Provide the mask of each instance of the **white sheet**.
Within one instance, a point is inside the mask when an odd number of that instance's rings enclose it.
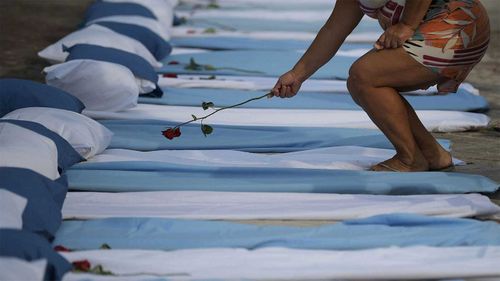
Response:
[[[390,158],[395,155],[395,151],[391,149],[384,149],[355,146],[338,146],[294,152],[275,154],[261,154],[229,150],[162,150],[145,152],[125,149],[108,149],[88,160],[88,162],[144,161],[149,161],[196,166],[237,167],[263,167],[286,168],[317,169],[368,170],[371,166]],[[462,161],[454,158],[454,165],[460,165],[466,164]]]
[[[406,196],[380,195],[313,194],[301,193],[230,192],[180,191],[161,191],[157,192],[133,192],[115,193],[93,192],[68,192],[62,211],[64,219],[92,219],[116,217],[146,217],[192,219],[227,220],[319,220],[338,221],[391,213],[411,213],[425,215],[445,217],[468,217],[479,216],[483,217],[500,214],[500,207],[491,202],[488,197],[479,194],[439,195],[410,195]]]
[[[206,28],[201,28],[180,26],[172,27],[172,37],[193,37],[200,36],[204,37],[209,36],[240,37],[257,39],[282,40],[288,39],[293,40],[301,40],[312,41],[315,37],[317,33],[307,32],[277,31],[252,31],[248,32],[236,31],[229,31],[218,29],[213,33],[205,33]],[[351,34],[346,38],[345,42],[360,43],[374,43],[380,36],[382,32],[362,32]]]
[[[11,281],[28,280],[33,281],[40,280],[44,280],[45,270],[47,265],[47,261],[45,259],[32,261],[31,262],[22,260],[23,259],[8,257],[0,257],[0,280],[5,281]]]
[[[190,54],[209,52],[210,50],[198,48],[187,48],[177,47],[173,47],[171,52],[170,55]]]
[[[27,199],[12,192],[8,190],[4,189],[0,189],[0,228],[18,229],[22,229],[23,223],[22,216],[27,204]]]
[[[454,278],[489,277],[500,277],[500,268],[498,264],[500,257],[500,246],[480,247],[435,247],[418,246],[402,248],[386,248],[351,251],[302,250],[279,248],[267,248],[255,250],[221,248],[171,251],[172,252],[137,250],[100,250],[63,253],[64,257],[71,261],[87,259],[94,265],[100,264],[118,276],[106,277],[94,276],[99,280],[122,280],[120,275],[135,276],[137,280],[143,275],[151,275],[181,279],[204,279],[215,278],[238,279],[242,278],[255,279],[287,279],[291,280],[340,278],[347,279],[421,279]],[[62,280],[77,280],[83,276],[69,272]]]
[[[269,77],[236,76],[216,75],[218,76],[202,75],[178,75],[178,78],[167,78],[160,76],[158,84],[162,87],[189,88],[221,88],[228,89],[251,90],[257,90],[268,91],[273,88],[278,78]],[[348,93],[346,81],[338,80],[308,79],[302,85],[300,91],[303,92],[313,91],[318,92],[337,92]],[[433,86],[425,90],[419,90],[405,93],[405,94],[426,95],[432,95],[437,93],[437,87]],[[460,89],[466,90],[478,96],[480,91],[468,83],[461,83]]]
[[[264,126],[322,127],[357,128],[377,129],[375,125],[363,111],[337,110],[322,110],[284,109],[267,109],[237,108],[226,110],[215,115],[206,121],[206,124],[219,125]],[[201,108],[180,106],[169,106],[149,104],[140,104],[136,107],[127,111],[113,112],[83,111],[85,115],[95,119],[150,119],[177,122],[181,123],[191,119],[191,114],[201,117],[208,113]],[[466,112],[450,111],[423,110],[417,112],[421,120],[428,130],[434,132],[448,132],[463,131],[486,127],[490,121],[489,117],[483,114]]]

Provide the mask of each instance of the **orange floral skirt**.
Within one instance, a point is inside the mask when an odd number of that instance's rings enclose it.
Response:
[[[489,43],[490,31],[488,15],[479,0],[433,0],[422,22],[411,39],[406,42],[403,47],[409,55],[422,64],[445,79],[438,84],[438,91],[442,93],[456,92],[458,87],[465,79],[475,65],[479,62],[486,52]],[[389,1],[375,13],[367,14],[373,17],[377,16],[382,27],[398,23],[404,12],[404,3],[397,3],[402,1]]]

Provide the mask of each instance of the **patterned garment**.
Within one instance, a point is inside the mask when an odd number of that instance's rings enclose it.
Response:
[[[487,13],[479,0],[433,0],[422,22],[411,39],[405,42],[403,48],[416,60],[445,79],[438,84],[438,91],[442,93],[456,92],[458,87],[465,79],[472,69],[481,59],[487,50],[490,34],[489,21]],[[389,0],[384,6],[378,9],[374,9],[360,3],[361,9],[368,15],[378,19],[383,28],[398,23],[404,12],[404,1],[398,0]]]

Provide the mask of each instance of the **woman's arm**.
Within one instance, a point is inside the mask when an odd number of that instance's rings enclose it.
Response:
[[[316,37],[306,52],[293,68],[299,76],[300,80],[304,81],[312,75],[316,71],[333,57],[347,37],[359,23],[363,15],[356,0],[338,0],[332,13],[326,23],[320,30]]]
[[[402,18],[399,23],[389,27],[386,30],[377,41],[375,44],[375,48],[380,50],[386,48],[396,48],[401,47],[404,42],[413,36],[414,33],[420,24],[426,13],[432,1],[433,0],[407,0],[405,6]]]
[[[337,0],[333,11],[328,20],[320,30],[316,37],[305,53],[293,68],[293,69],[281,76],[272,91],[276,96],[285,97],[291,97],[297,93],[302,83],[334,56],[346,38],[359,23],[363,15],[356,0]]]

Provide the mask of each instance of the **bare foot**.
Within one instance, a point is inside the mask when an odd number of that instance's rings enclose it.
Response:
[[[440,146],[438,147],[440,148],[429,151],[422,151],[429,165],[429,170],[433,171],[440,170],[444,168],[451,167],[453,164],[453,162],[451,154]]]
[[[392,158],[384,161],[370,168],[371,171],[382,171],[405,172],[409,172],[428,171],[429,167],[427,162],[423,156],[419,157],[415,160],[410,163],[406,163],[400,159],[396,155]]]

